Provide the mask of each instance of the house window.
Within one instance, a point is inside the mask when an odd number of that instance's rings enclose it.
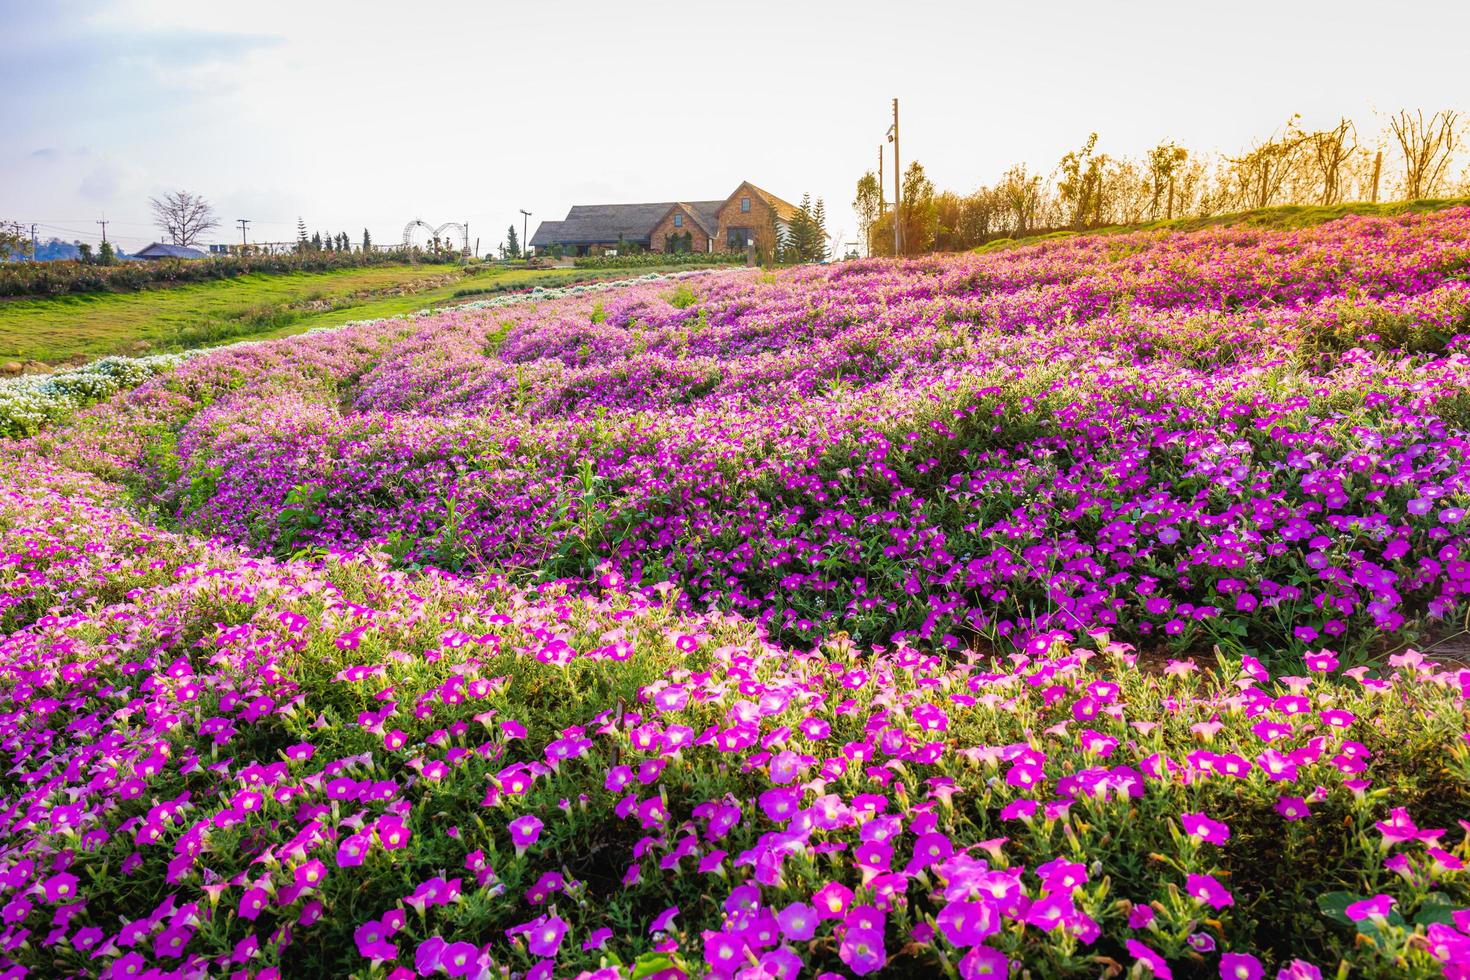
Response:
[[[727,250],[732,251],[744,250],[751,239],[750,229],[745,227],[729,227],[727,231]]]
[[[674,227],[683,227],[683,214],[675,214],[673,221]]]
[[[751,204],[749,197],[741,197],[740,209],[742,213],[749,213]]]

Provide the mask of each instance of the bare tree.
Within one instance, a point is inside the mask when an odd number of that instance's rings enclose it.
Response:
[[[1425,122],[1422,109],[1412,115],[1405,110],[1390,118],[1391,129],[1402,153],[1405,170],[1403,189],[1405,199],[1416,199],[1434,196],[1440,190],[1458,143],[1460,135],[1456,128],[1460,116],[1452,110],[1442,110]]]
[[[1342,200],[1349,175],[1349,162],[1357,150],[1357,134],[1353,121],[1342,117],[1337,126],[1330,130],[1314,132],[1307,137],[1306,141],[1317,186],[1317,200],[1320,205],[1331,206]]]
[[[219,223],[215,216],[211,205],[201,196],[182,190],[169,193],[160,198],[151,198],[150,203],[154,216],[155,223],[169,238],[173,245],[188,246],[198,241],[205,232],[218,227]]]
[[[1238,203],[1248,209],[1264,208],[1280,202],[1283,189],[1303,162],[1301,151],[1306,138],[1296,127],[1296,117],[1292,118],[1281,135],[1274,134],[1264,141],[1253,145],[1243,156],[1227,159],[1231,167],[1229,177],[1233,182]]]
[[[1026,164],[1017,164],[1008,169],[1002,177],[998,190],[1004,205],[1012,237],[1024,234],[1032,228],[1042,204],[1041,176],[1028,173]]]
[[[1189,157],[1188,151],[1170,141],[1163,141],[1147,152],[1147,167],[1150,195],[1149,210],[1150,218],[1156,220],[1161,216],[1172,219],[1174,215],[1176,196],[1176,179]]]

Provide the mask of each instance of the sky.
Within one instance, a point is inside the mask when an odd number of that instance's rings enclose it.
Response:
[[[1237,150],[1301,112],[1304,125],[1328,125],[1345,113],[1372,131],[1395,108],[1470,108],[1470,79],[1462,44],[1470,32],[1470,2],[1234,1],[1230,3],[923,0],[709,3],[704,0],[524,0],[162,2],[158,0],[0,0],[0,218],[38,224],[39,236],[97,242],[105,216],[110,238],[130,250],[160,237],[149,221],[148,197],[181,188],[206,196],[222,219],[213,241],[240,241],[236,218],[248,218],[251,241],[294,240],[298,216],[310,228],[395,242],[409,220],[467,222],[483,253],[501,241],[523,207],[537,220],[561,218],[572,204],[724,198],[744,179],[795,202],[804,191],[827,200],[830,230],[856,238],[851,203],[856,179],[874,166],[898,96],[903,164],[918,158],[938,187],[972,191],[1018,160],[1044,172],[1096,130],[1102,152],[1136,155],[1166,137],[1197,150]]]

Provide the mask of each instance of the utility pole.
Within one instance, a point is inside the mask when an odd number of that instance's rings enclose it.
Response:
[[[32,258],[31,260],[34,264],[38,261],[37,256],[38,254],[37,247],[36,223],[31,223]]]
[[[246,229],[249,223],[251,223],[250,219],[237,219],[237,223],[240,227],[242,235],[242,247],[247,244]]]
[[[895,191],[894,214],[894,248],[896,257],[902,255],[903,245],[901,227],[901,169],[899,139],[899,101],[895,97],[892,101],[893,109],[893,122],[888,135],[894,146],[894,173]]]
[[[520,212],[523,216],[523,234],[521,244],[521,251],[524,258],[529,258],[529,243],[527,239],[528,223],[528,219],[532,212],[520,208]]]
[[[106,227],[109,222],[109,219],[100,219],[95,222],[100,225],[102,229],[102,243],[107,244]]]
[[[879,191],[879,219],[886,213],[886,202],[884,198],[884,150],[881,143],[878,148],[878,162],[877,179]],[[872,258],[873,236],[872,230],[870,227],[866,244],[868,258]]]

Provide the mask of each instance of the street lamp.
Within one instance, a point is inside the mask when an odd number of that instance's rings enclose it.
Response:
[[[532,213],[524,209],[520,209],[520,212],[523,216],[523,226],[522,249],[523,256],[529,258],[529,242],[527,238],[528,224],[528,220]]]

